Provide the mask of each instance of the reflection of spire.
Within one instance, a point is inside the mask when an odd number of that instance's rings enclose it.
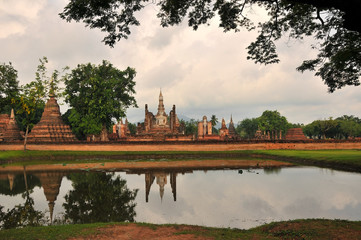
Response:
[[[167,181],[167,174],[165,173],[161,173],[159,174],[155,174],[157,179],[157,183],[159,186],[159,188],[161,200],[162,201],[164,194],[164,186],[166,185]]]
[[[177,173],[171,173],[170,176],[170,182],[173,195],[173,198],[175,202],[176,200],[176,181]]]
[[[10,191],[12,191],[14,182],[14,179],[15,175],[13,174],[8,174],[9,185]]]
[[[153,184],[155,177],[154,178],[153,174],[149,173],[145,173],[145,177],[146,191],[146,202],[148,202],[148,199],[151,186]]]
[[[40,181],[44,191],[44,194],[48,202],[51,223],[52,223],[53,213],[55,202],[59,193],[61,183],[63,175],[65,175],[61,172],[44,172],[35,174],[34,175],[38,177]]]
[[[50,215],[50,222],[52,225],[53,221],[53,215],[54,207],[55,203],[54,202],[50,202],[48,203]]]

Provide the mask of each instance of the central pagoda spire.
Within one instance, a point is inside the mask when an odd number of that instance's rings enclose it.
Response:
[[[163,97],[161,89],[160,88],[159,101],[158,107],[158,111],[157,115],[164,115],[165,111],[163,100]]]

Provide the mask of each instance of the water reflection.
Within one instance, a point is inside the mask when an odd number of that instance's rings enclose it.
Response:
[[[24,205],[24,193],[28,193],[26,205],[30,206],[33,198],[32,208],[36,211],[46,212],[50,223],[56,218],[66,222],[83,223],[99,221],[134,221],[158,223],[178,223],[193,224],[217,227],[226,227],[249,228],[271,221],[304,218],[337,218],[353,220],[361,220],[361,193],[358,184],[361,180],[361,174],[334,171],[318,168],[294,167],[290,168],[246,166],[230,166],[223,164],[217,167],[201,167],[203,166],[181,168],[151,167],[121,168],[114,165],[109,166],[106,164],[88,165],[51,166],[52,170],[44,171],[46,166],[31,169],[21,168],[11,171],[5,168],[0,168],[0,205],[5,206],[0,213],[0,222],[4,221],[4,214],[19,205]]]
[[[114,176],[114,173],[94,172],[96,173],[74,174],[69,174],[68,179],[72,181],[73,189],[68,192],[65,196],[65,202],[63,206],[65,210],[65,220],[69,220],[74,223],[110,222],[115,222],[126,221],[133,222],[136,214],[135,209],[136,205],[134,201],[136,197],[138,190],[129,190],[126,184],[126,180],[122,179],[118,176]]]

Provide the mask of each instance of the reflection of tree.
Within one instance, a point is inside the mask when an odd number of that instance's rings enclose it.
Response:
[[[68,177],[72,180],[74,189],[68,192],[65,197],[65,203],[63,204],[65,211],[65,219],[70,220],[74,223],[107,222],[112,221],[134,221],[134,217],[136,216],[134,200],[137,194],[138,188],[132,191],[127,188],[126,181],[118,176],[114,179],[114,174],[100,173],[88,173],[84,174],[72,174]]]
[[[31,175],[26,175],[26,177],[27,181],[26,181],[25,180],[24,174],[8,174],[8,179],[0,180],[0,193],[5,195],[14,196],[25,192],[26,190],[26,186],[25,182],[28,184],[28,190],[32,189],[37,186],[40,187],[41,185],[39,180],[36,176],[29,174]]]
[[[268,168],[264,168],[264,173],[267,174],[279,174],[281,171],[281,167],[266,167]]]
[[[29,190],[23,194],[23,198],[25,198],[25,203],[22,205],[17,205],[13,208],[6,212],[2,212],[2,206],[0,206],[0,228],[5,229],[28,226],[39,226],[43,224],[45,220],[44,219],[44,214],[40,211],[34,210],[34,200],[30,196]]]

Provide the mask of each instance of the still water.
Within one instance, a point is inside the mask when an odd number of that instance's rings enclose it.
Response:
[[[96,217],[94,221],[121,220],[126,220],[139,222],[191,224],[214,227],[226,227],[246,229],[274,221],[305,218],[316,218],[361,220],[361,174],[330,170],[312,167],[260,168],[243,168],[231,169],[220,166],[214,169],[140,169],[136,170],[124,169],[120,171],[116,169],[99,170],[80,169],[71,171],[28,171],[0,172],[0,205],[4,207],[3,211],[14,208],[17,204],[25,204],[24,193],[28,189],[29,195],[34,201],[34,208],[45,213],[48,218],[54,220],[66,217],[74,222],[92,222],[91,218]]]

